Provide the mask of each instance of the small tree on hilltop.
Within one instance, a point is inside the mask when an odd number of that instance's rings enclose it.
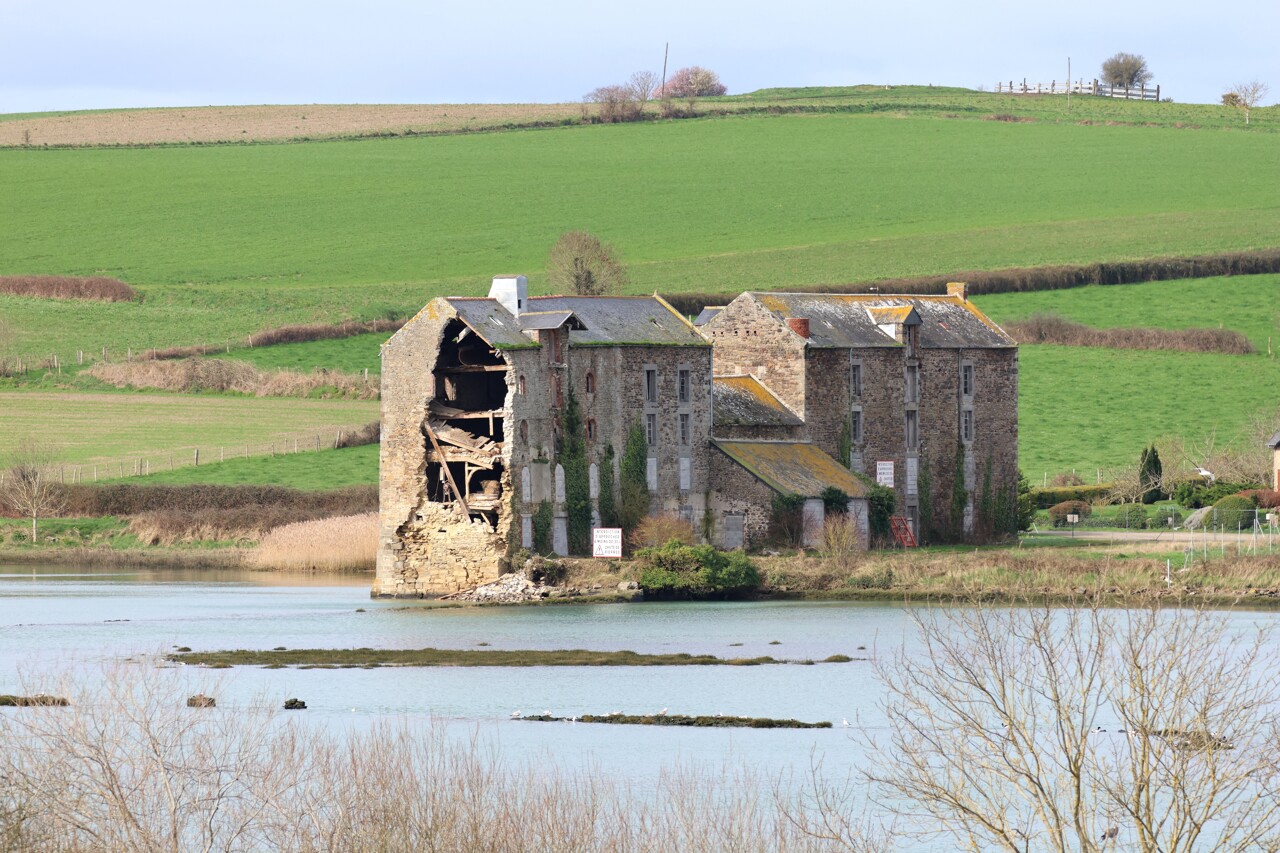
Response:
[[[1222,96],[1222,104],[1243,110],[1246,124],[1250,124],[1250,112],[1270,90],[1266,83],[1256,80],[1238,84]]]
[[[630,91],[632,97],[637,103],[641,111],[648,101],[653,98],[659,87],[660,83],[659,75],[651,71],[638,71],[633,73],[626,84]]]
[[[727,89],[714,71],[698,66],[692,66],[677,70],[667,81],[665,89],[666,95],[678,98],[720,96],[726,94]]]
[[[22,443],[9,457],[7,469],[0,478],[0,503],[6,504],[23,517],[31,520],[31,543],[37,542],[37,523],[39,518],[54,515],[61,511],[65,505],[65,495],[60,483],[55,482],[56,468],[53,463],[53,452],[45,446],[30,441]]]
[[[1147,65],[1145,58],[1140,55],[1118,52],[1103,62],[1101,74],[1103,81],[1112,86],[1127,88],[1143,86],[1152,79],[1152,74]]]
[[[548,262],[548,277],[553,287],[557,290],[584,296],[597,296],[617,293],[625,287],[628,281],[628,275],[625,267],[619,259],[615,248],[586,231],[573,231],[564,233],[550,250]]]

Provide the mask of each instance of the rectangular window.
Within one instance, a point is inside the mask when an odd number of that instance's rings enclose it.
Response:
[[[967,397],[972,397],[974,392],[974,369],[972,364],[964,364],[961,368],[961,386],[962,396]]]
[[[918,366],[911,365],[906,367],[906,377],[905,400],[908,403],[914,403],[919,401],[919,370]]]
[[[690,442],[690,423],[691,415],[686,413],[679,414],[680,434],[680,444],[687,446]]]
[[[972,442],[974,438],[974,413],[972,409],[964,409],[961,415],[961,436],[963,441],[967,443]]]
[[[656,369],[645,369],[645,400],[649,403],[656,403],[658,400],[658,388],[657,373]]]
[[[905,432],[906,446],[908,450],[917,450],[919,442],[918,417],[918,412],[914,410],[908,410],[906,413],[906,427]]]
[[[863,438],[862,433],[863,426],[862,421],[862,410],[853,410],[851,414],[851,440],[853,444],[860,444]]]
[[[646,435],[648,446],[654,446],[657,444],[657,414],[648,414],[646,417]]]
[[[854,399],[861,398],[862,394],[862,363],[856,362],[851,365],[851,394]]]
[[[690,402],[690,369],[680,369],[678,372],[678,402],[682,403],[686,403]]]

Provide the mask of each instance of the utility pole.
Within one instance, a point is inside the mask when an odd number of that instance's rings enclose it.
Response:
[[[669,50],[669,42],[664,44],[664,57],[660,95],[661,98],[665,98],[665,79],[667,71],[668,56]]]
[[[1071,79],[1071,58],[1068,56],[1067,94],[1067,112],[1070,113],[1071,95],[1072,84]]]

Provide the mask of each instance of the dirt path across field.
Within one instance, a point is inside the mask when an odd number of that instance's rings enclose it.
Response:
[[[414,133],[462,132],[525,124],[554,123],[581,116],[581,104],[377,105],[313,105],[194,107],[87,112],[0,121],[0,147],[126,145],[248,142]]]

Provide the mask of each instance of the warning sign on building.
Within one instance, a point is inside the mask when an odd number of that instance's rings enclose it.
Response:
[[[890,461],[878,461],[876,464],[876,480],[877,484],[890,488],[894,488],[894,463],[891,459]]]
[[[592,534],[593,558],[615,558],[620,559],[622,555],[622,528],[593,528]]]

